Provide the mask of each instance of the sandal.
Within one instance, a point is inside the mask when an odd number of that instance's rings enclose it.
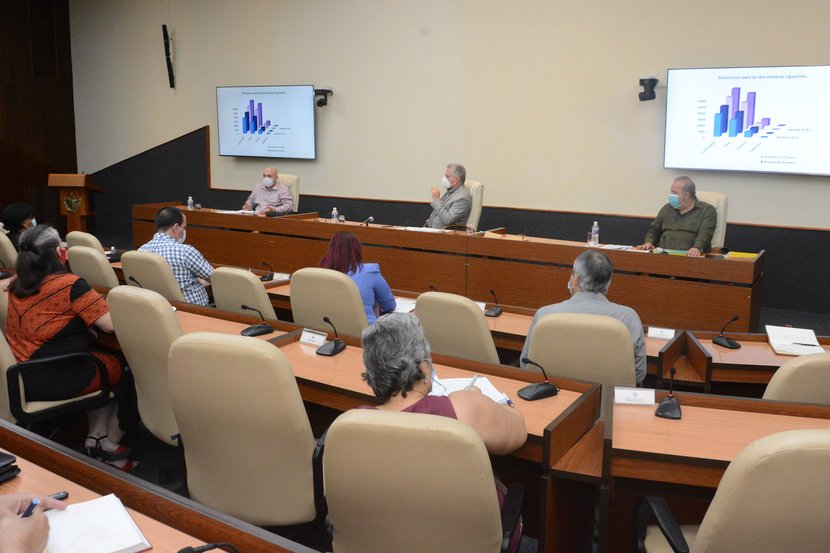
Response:
[[[128,447],[119,445],[115,451],[110,451],[104,450],[100,442],[108,436],[104,435],[99,437],[87,436],[87,439],[91,439],[95,441],[95,447],[86,447],[86,452],[88,456],[107,462],[110,461],[117,461],[127,459],[132,453],[132,449]]]
[[[105,462],[109,465],[113,467],[126,473],[130,473],[139,465],[139,461],[134,461],[131,459],[127,459],[126,463],[120,467],[115,465],[111,462]]]

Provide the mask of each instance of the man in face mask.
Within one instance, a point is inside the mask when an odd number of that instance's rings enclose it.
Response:
[[[175,207],[165,207],[158,212],[156,218],[156,232],[151,240],[140,247],[139,251],[155,253],[164,258],[170,265],[177,282],[187,302],[198,305],[208,305],[209,297],[205,289],[209,282],[212,274],[213,268],[196,248],[184,243],[186,239],[186,217],[182,211]]]
[[[441,187],[435,187],[431,189],[432,198],[431,205],[433,210],[425,225],[434,228],[444,228],[450,225],[465,225],[469,216],[472,205],[471,195],[464,185],[466,178],[466,170],[461,164],[449,164],[446,168],[444,176],[441,180]],[[446,190],[444,195],[440,196],[442,188]]]
[[[663,248],[687,250],[687,256],[700,256],[711,249],[711,242],[717,223],[717,210],[711,205],[697,200],[695,183],[688,176],[682,176],[675,179],[670,188],[669,203],[663,206],[655,219],[651,224],[642,245],[637,246],[638,249],[651,250],[657,245]]]
[[[243,205],[242,209],[248,211],[256,211],[258,216],[275,216],[292,212],[294,204],[293,196],[286,186],[279,182],[277,169],[273,167],[266,167],[263,171],[262,180],[254,188],[251,194]]]
[[[565,301],[540,308],[536,313],[529,329],[522,353],[521,358],[527,357],[530,347],[530,337],[535,324],[544,316],[553,313],[577,313],[610,316],[622,322],[628,329],[631,335],[634,348],[635,373],[637,385],[641,386],[646,374],[646,347],[642,323],[638,315],[632,308],[610,302],[606,296],[610,287],[613,270],[612,261],[604,254],[593,249],[582,252],[574,261],[573,270],[567,285],[571,297]]]

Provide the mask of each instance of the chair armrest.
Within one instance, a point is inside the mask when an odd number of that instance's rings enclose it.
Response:
[[[10,409],[15,419],[21,422],[32,422],[78,410],[81,405],[86,409],[103,406],[108,403],[111,390],[108,373],[105,365],[98,357],[86,352],[73,353],[39,358],[14,364],[7,369],[6,374],[8,388]],[[43,364],[70,360],[85,359],[92,361],[100,375],[101,381],[101,391],[94,396],[76,401],[70,401],[76,398],[65,398],[69,402],[39,411],[35,413],[29,413],[23,410],[21,398],[25,396],[25,390],[21,390],[21,372]]]
[[[514,530],[518,522],[523,510],[525,495],[525,489],[523,485],[519,484],[511,484],[508,488],[502,513],[502,530],[503,536],[501,548],[501,553],[506,553],[509,549],[510,543],[512,539]]]
[[[639,502],[635,516],[635,528],[638,551],[642,553],[646,552],[644,543],[646,531],[653,514],[658,526],[675,553],[689,553],[689,547],[678,523],[665,501],[661,497],[648,496]]]

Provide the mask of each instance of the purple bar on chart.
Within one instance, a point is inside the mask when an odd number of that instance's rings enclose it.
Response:
[[[249,113],[252,120],[253,121],[255,116],[254,101],[252,98],[249,102],[248,113]],[[252,134],[255,132],[256,124],[255,122],[249,127]]]
[[[271,121],[270,120],[266,120],[265,122],[265,126],[268,127],[272,126],[271,125]]]
[[[731,103],[731,107],[730,116],[734,118],[739,109],[740,97],[740,87],[732,87]]]
[[[262,103],[257,103],[257,119],[260,123],[263,121],[262,112]]]
[[[762,128],[768,127],[770,124],[770,118],[762,118],[761,122],[762,126]]]
[[[746,125],[751,126],[755,124],[755,112],[756,92],[747,92],[746,105]]]
[[[249,129],[250,124],[249,113],[246,111],[243,117],[242,124],[242,130],[243,134],[247,133]]]

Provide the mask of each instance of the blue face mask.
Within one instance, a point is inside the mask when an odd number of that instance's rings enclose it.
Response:
[[[680,200],[679,199],[679,195],[675,194],[669,194],[669,203],[673,209],[679,209],[681,204]]]

